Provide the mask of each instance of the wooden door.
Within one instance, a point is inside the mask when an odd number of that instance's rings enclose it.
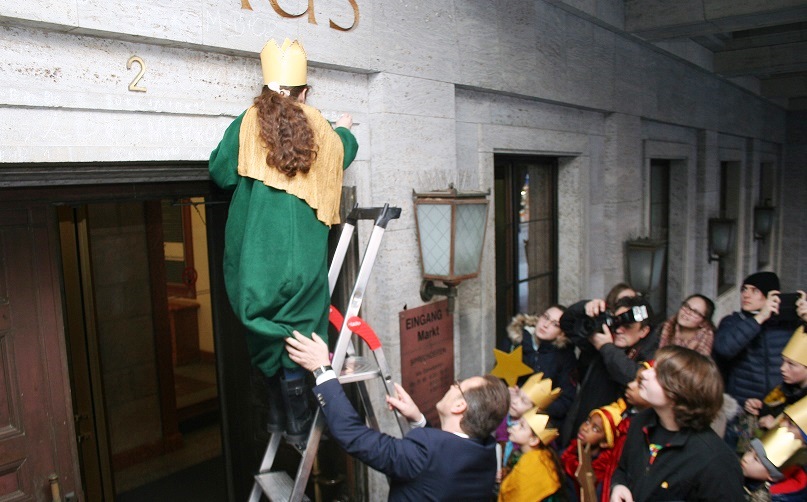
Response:
[[[0,392],[4,396],[0,401],[0,500],[23,500],[48,501],[53,500],[49,478],[53,475],[58,476],[62,496],[73,493],[82,499],[77,457],[73,441],[74,430],[69,385],[65,378],[66,365],[61,306],[61,298],[54,253],[57,247],[51,209],[45,205],[13,208],[5,208],[0,205]]]

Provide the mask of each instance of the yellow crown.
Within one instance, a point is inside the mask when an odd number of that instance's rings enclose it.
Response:
[[[559,435],[557,429],[546,429],[549,419],[548,415],[539,414],[537,408],[533,408],[524,413],[523,417],[530,427],[533,432],[546,447]]]
[[[552,389],[552,381],[549,379],[543,379],[543,373],[540,372],[533,375],[521,386],[521,390],[526,394],[535,407],[541,410],[546,410],[549,405],[560,395],[561,389],[559,388]]]
[[[783,350],[782,355],[802,365],[807,366],[807,335],[803,326],[799,326],[795,331],[787,344]]]
[[[618,427],[622,420],[622,414],[627,408],[625,401],[621,398],[615,402],[605,406],[596,409],[591,412],[590,416],[595,414],[600,415],[603,423],[603,428],[606,438],[606,442],[609,448],[613,447],[618,431]]]
[[[767,458],[778,470],[801,449],[802,441],[784,427],[779,427],[764,434],[760,439]]]
[[[807,432],[807,397],[804,397],[795,403],[785,408],[784,412],[790,419],[803,433]]]
[[[260,54],[264,83],[267,87],[272,83],[276,83],[280,86],[290,87],[303,85],[307,84],[307,59],[305,51],[299,41],[292,41],[286,38],[283,43],[282,47],[279,47],[274,39],[269,40],[263,48]]]

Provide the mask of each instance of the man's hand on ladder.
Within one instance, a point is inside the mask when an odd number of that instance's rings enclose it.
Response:
[[[295,330],[292,337],[286,338],[286,348],[291,359],[305,369],[309,371],[313,371],[322,366],[330,365],[329,352],[327,344],[314,332],[311,339],[304,337],[302,334]]]
[[[394,383],[396,392],[396,396],[386,396],[386,402],[391,410],[395,409],[410,422],[416,422],[420,421],[423,415],[408,393],[403,388],[400,384]]]

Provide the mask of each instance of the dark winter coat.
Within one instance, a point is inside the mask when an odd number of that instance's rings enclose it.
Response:
[[[623,396],[628,383],[635,379],[642,362],[652,360],[659,343],[657,331],[651,329],[649,334],[632,347],[623,349],[609,343],[603,346],[598,352],[588,340],[589,333],[583,328],[585,315],[585,300],[568,308],[561,319],[561,327],[577,347],[581,350],[580,361],[586,365],[580,369],[582,379],[578,387],[578,391],[561,429],[561,444],[566,446],[576,433],[581,423],[586,420],[592,410],[609,404]]]
[[[726,392],[736,399],[741,408],[748,398],[762,399],[766,393],[781,382],[780,367],[782,363],[781,353],[797,326],[795,323],[781,323],[773,319],[759,325],[752,314],[741,310],[721,319],[715,338],[713,349],[713,355],[724,372],[726,380]]]
[[[544,411],[557,426],[561,424],[569,409],[575,397],[577,360],[573,346],[563,337],[550,342],[536,340],[533,334],[528,330],[524,328],[520,341],[522,348],[522,361],[536,372],[542,372],[545,378],[549,378],[553,384],[553,388],[559,387],[561,392],[558,398]],[[520,386],[529,376],[525,376],[519,382]]]
[[[630,488],[635,502],[691,501],[740,502],[744,500],[743,477],[738,459],[728,446],[710,428],[700,431],[683,429],[675,433],[654,459],[650,454],[648,437],[652,436],[653,428],[660,427],[655,410],[650,409],[639,413],[632,418],[618,466],[611,480],[611,491],[619,484]]]

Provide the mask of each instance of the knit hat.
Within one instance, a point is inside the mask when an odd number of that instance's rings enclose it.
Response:
[[[747,284],[756,287],[763,293],[766,297],[771,290],[780,290],[780,284],[778,276],[773,272],[764,271],[752,274],[745,278],[743,285]]]
[[[773,481],[780,481],[784,476],[780,469],[801,449],[801,441],[794,436],[794,434],[783,427],[779,427],[766,433],[759,439],[756,438],[751,441],[750,445],[756,453],[759,459],[770,475]]]
[[[603,423],[603,428],[605,435],[606,448],[613,448],[616,437],[619,435],[618,427],[622,420],[622,414],[627,408],[625,401],[621,398],[615,402],[597,409],[591,412],[590,416],[596,415],[600,415]]]

